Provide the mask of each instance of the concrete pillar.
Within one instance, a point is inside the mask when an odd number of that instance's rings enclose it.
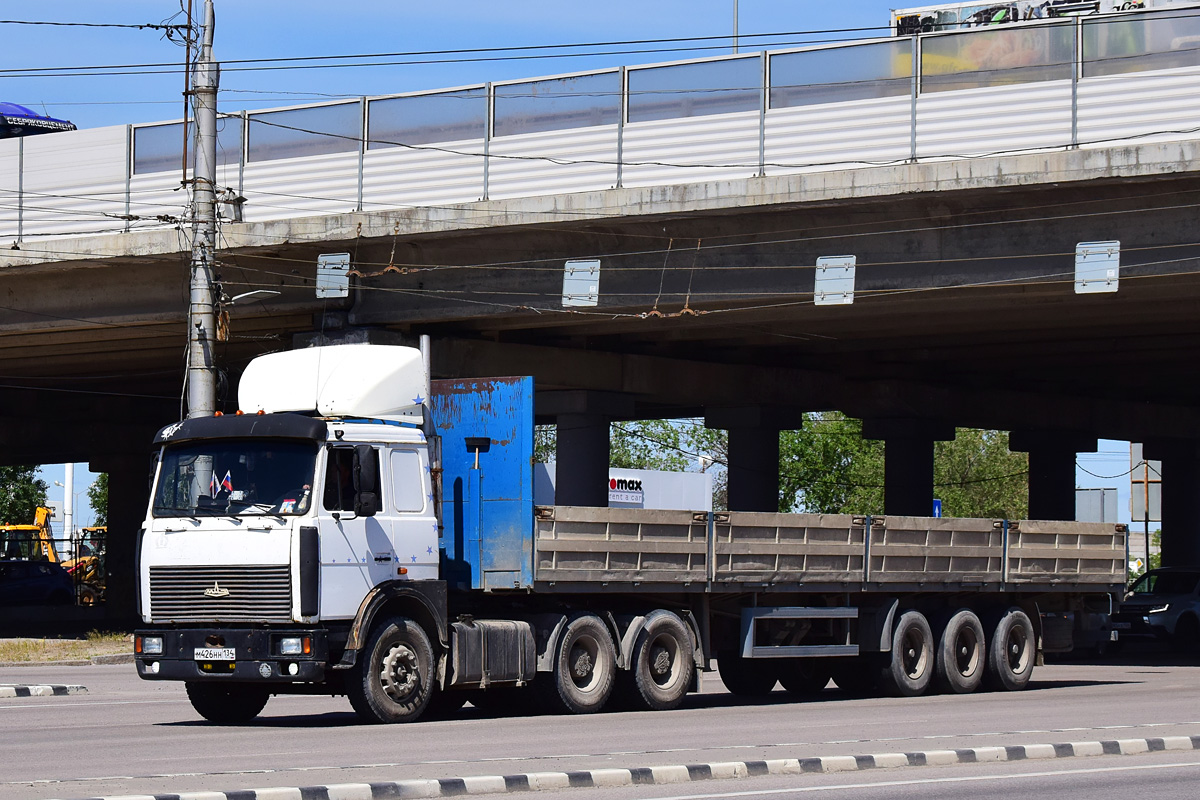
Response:
[[[106,577],[105,606],[106,624],[125,627],[138,624],[136,602],[137,580],[136,549],[137,537],[145,518],[149,501],[150,457],[148,453],[106,457],[102,462],[91,461],[90,470],[108,472],[109,480],[107,550],[105,560]],[[150,439],[146,437],[148,452]]]
[[[748,406],[705,409],[705,427],[728,430],[727,496],[729,511],[744,511],[779,512],[779,434],[781,430],[799,429],[803,423],[803,413],[797,409],[768,406]]]
[[[1192,566],[1200,564],[1200,525],[1196,511],[1197,499],[1200,495],[1200,443],[1193,441],[1174,440],[1163,442],[1146,442],[1143,452],[1147,459],[1162,460],[1162,490],[1161,553],[1163,566]],[[1151,521],[1151,531],[1155,527]]]
[[[729,509],[733,511],[750,511],[775,512],[779,510],[779,429],[773,427],[732,427],[728,429],[727,497]]]
[[[1085,434],[1059,431],[1021,430],[1010,432],[1009,451],[1028,453],[1029,472],[1028,479],[1029,502],[1028,517],[1034,520],[1075,520],[1075,473],[1076,455],[1080,452],[1096,452],[1097,438]]]
[[[608,507],[608,476],[610,437],[610,417],[597,414],[562,414],[557,416],[555,504],[570,506]]]
[[[553,418],[557,424],[555,498],[556,505],[607,507],[610,430],[611,420],[632,417],[634,413],[633,399],[625,394],[577,390],[539,393],[535,397],[536,413],[539,418]]]
[[[954,427],[921,419],[890,418],[864,420],[863,437],[869,439],[883,439],[885,443],[884,510],[886,515],[927,517],[933,515],[934,483],[934,441],[954,439]]]

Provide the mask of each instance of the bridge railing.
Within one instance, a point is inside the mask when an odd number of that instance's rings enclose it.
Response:
[[[244,200],[246,221],[420,206],[439,206],[493,199],[793,174],[935,159],[967,159],[995,154],[1195,138],[1200,130],[1200,6],[1178,9],[1093,16],[648,65],[226,115],[219,120],[219,183]],[[16,239],[165,226],[186,216],[187,194],[182,188],[183,124],[170,122],[75,131],[0,142],[0,239]]]

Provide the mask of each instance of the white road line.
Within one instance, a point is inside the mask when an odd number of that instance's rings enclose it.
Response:
[[[990,775],[900,780],[817,786],[794,786],[776,789],[704,794],[694,794],[656,797],[652,800],[716,800],[720,798],[746,797],[847,790],[857,790],[917,785],[961,783],[1088,774],[1200,767],[1200,761],[1180,763],[1103,767],[1069,770],[995,774]]]

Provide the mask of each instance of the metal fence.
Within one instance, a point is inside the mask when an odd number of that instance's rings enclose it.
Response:
[[[226,115],[220,119],[218,183],[245,199],[245,221],[633,187],[748,178],[932,159],[963,159],[1002,153],[1195,138],[1200,126],[1200,7],[1075,18],[658,64]],[[179,122],[73,131],[0,143],[0,237],[53,236],[169,225],[186,213],[187,193],[181,189],[184,130]]]

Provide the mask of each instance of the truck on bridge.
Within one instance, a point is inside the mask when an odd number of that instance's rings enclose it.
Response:
[[[341,694],[369,722],[406,722],[471,703],[496,710],[536,701],[561,713],[592,713],[609,705],[670,710],[696,689],[714,659],[725,687],[740,695],[764,695],[780,684],[789,692],[809,695],[833,681],[844,690],[916,696],[931,690],[968,694],[984,686],[1013,691],[1025,687],[1042,653],[1107,641],[1106,619],[1126,574],[1125,526],[1086,523],[540,506],[533,504],[534,381],[527,377],[428,381],[428,355],[415,348],[344,344],[272,354],[252,361],[240,382],[238,413],[181,421],[160,430],[151,504],[137,543],[141,629],[135,632],[135,667],[143,679],[184,681],[193,707],[209,721],[234,725],[256,717],[273,693]]]

